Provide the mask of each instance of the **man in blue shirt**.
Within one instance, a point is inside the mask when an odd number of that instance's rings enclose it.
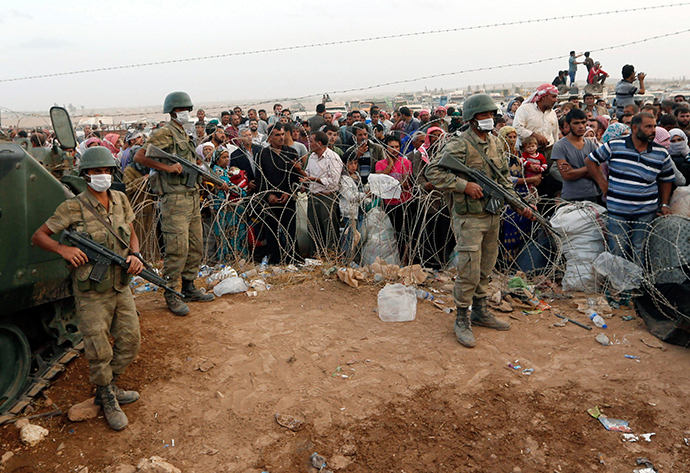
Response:
[[[591,153],[585,161],[588,172],[598,184],[603,194],[607,196],[609,240],[609,249],[611,253],[640,262],[642,254],[644,240],[649,224],[659,212],[662,215],[670,214],[669,203],[674,175],[670,156],[664,147],[653,143],[656,131],[656,122],[653,115],[643,112],[634,116],[631,122],[632,134],[625,138],[610,141]],[[602,175],[599,165],[608,162],[609,170],[608,180]]]
[[[577,70],[577,65],[584,63],[578,62],[575,60],[582,55],[576,55],[575,51],[570,51],[569,63],[569,67],[568,71],[570,79],[570,86],[572,87],[575,82],[575,78]]]

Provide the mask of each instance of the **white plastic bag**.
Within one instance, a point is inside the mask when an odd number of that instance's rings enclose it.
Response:
[[[372,194],[383,199],[399,199],[401,195],[401,185],[399,181],[390,175],[377,173],[375,174],[370,174],[368,180],[369,189]]]
[[[213,289],[214,294],[219,297],[225,294],[233,294],[237,293],[246,292],[249,288],[245,282],[241,277],[231,277],[220,281]]]
[[[605,249],[605,234],[607,223],[606,209],[596,204],[585,202],[586,203],[564,205],[558,208],[551,220],[551,224],[561,240],[563,254],[566,259],[566,267],[562,283],[563,291],[580,291],[591,293],[596,292],[596,275],[594,269],[593,262]]]
[[[366,213],[362,228],[362,234],[364,242],[362,247],[361,258],[361,265],[366,266],[375,262],[378,256],[388,264],[399,265],[400,259],[394,229],[389,218],[380,207],[375,207]]]
[[[617,291],[627,291],[639,288],[642,282],[643,270],[641,267],[626,259],[612,254],[608,252],[603,252],[594,262],[594,270],[601,276],[607,278],[613,289]]]
[[[400,284],[388,284],[378,292],[378,314],[381,320],[385,322],[401,322],[414,320],[416,316],[417,302],[416,292],[414,287]]]

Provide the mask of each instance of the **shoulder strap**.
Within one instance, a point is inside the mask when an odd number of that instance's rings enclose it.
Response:
[[[496,166],[488,157],[478,145],[475,141],[473,137],[472,137],[467,133],[464,134],[467,139],[477,151],[495,174],[495,178],[500,178],[501,174],[500,170]]]
[[[129,251],[133,253],[132,249],[130,247],[120,236],[107,220],[101,216],[98,212],[91,204],[91,203],[79,197],[77,197],[83,207],[87,209],[118,241],[123,247],[129,249]]]

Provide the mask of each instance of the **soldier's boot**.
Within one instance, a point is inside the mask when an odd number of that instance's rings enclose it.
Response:
[[[213,301],[216,297],[212,294],[208,294],[203,292],[196,287],[193,280],[189,280],[182,278],[182,293],[188,301]]]
[[[473,300],[471,316],[471,323],[474,325],[490,328],[501,331],[508,331],[512,326],[507,322],[497,319],[489,310],[486,302],[486,298],[475,298]]]
[[[132,403],[138,400],[141,397],[137,391],[129,390],[124,390],[120,388],[116,385],[117,380],[117,376],[113,376],[113,378],[110,385],[116,397],[117,401],[119,405],[124,405]],[[102,405],[100,398],[96,397],[94,403],[97,405]]]
[[[97,386],[96,393],[96,403],[102,406],[107,421],[109,425],[113,430],[120,431],[124,429],[128,424],[128,419],[120,407],[114,392],[110,384],[102,386]]]
[[[455,322],[453,327],[457,339],[460,344],[466,347],[471,348],[475,347],[476,341],[471,328],[470,317],[466,308],[458,308]]]
[[[181,300],[179,296],[169,291],[165,291],[164,296],[167,305],[169,310],[174,314],[180,316],[186,316],[190,310],[188,306]]]

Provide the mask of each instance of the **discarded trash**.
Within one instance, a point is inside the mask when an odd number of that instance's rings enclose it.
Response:
[[[259,268],[260,272],[263,272],[267,270],[268,266],[268,256],[265,256],[262,260],[260,265]]]
[[[610,341],[608,337],[604,334],[603,333],[599,333],[595,338],[595,340],[604,346],[608,346],[610,345]]]
[[[319,259],[305,258],[303,265],[305,267],[310,267],[321,266],[323,265],[323,261]]]
[[[381,320],[385,322],[401,322],[414,320],[416,316],[417,303],[417,299],[414,288],[398,284],[388,284],[378,292],[378,313]]]
[[[579,322],[567,317],[557,313],[553,314],[560,318],[572,323],[578,326],[588,330],[592,330],[592,328]]]
[[[629,425],[628,421],[617,419],[608,418],[602,414],[597,418],[605,428],[610,431],[625,432],[633,432]]]
[[[644,458],[639,458],[636,460],[636,464],[644,466],[646,468],[638,469],[634,470],[634,473],[657,473],[657,471],[652,462],[651,462],[646,458],[642,457]]]
[[[586,411],[594,418],[597,419],[602,415],[600,411],[598,406],[593,407],[595,408],[591,408]]]
[[[249,286],[254,290],[258,292],[262,292],[268,290],[271,286],[267,284],[265,280],[261,279],[255,279],[250,281]]]
[[[214,294],[219,297],[225,294],[233,294],[242,292],[246,292],[249,288],[243,279],[238,276],[234,276],[223,280],[213,288]]]
[[[294,432],[296,432],[304,428],[305,422],[302,420],[287,414],[275,413],[275,419],[278,424]]]
[[[326,462],[325,458],[319,455],[317,454],[319,453],[314,452],[311,456],[310,458],[312,466],[320,470],[326,467]]]
[[[225,280],[225,279],[238,277],[237,271],[230,267],[223,267],[222,269],[212,274],[207,278],[207,282],[210,283],[217,280]]]
[[[635,319],[635,317],[631,315],[627,315],[629,316],[622,316],[622,320],[625,321],[629,321]]]
[[[589,309],[587,313],[587,315],[590,319],[596,326],[600,328],[605,329],[607,328],[607,325],[602,317],[593,310]]]
[[[433,301],[435,298],[432,294],[422,289],[417,289],[415,292],[417,298],[424,300],[429,300]]]
[[[645,441],[650,442],[651,442],[651,437],[657,434],[655,433],[649,433],[638,435],[640,436],[630,433],[625,433],[621,435],[624,442],[636,442],[640,440],[640,438]]]
[[[593,264],[595,272],[602,277],[608,278],[610,284],[613,289],[617,291],[629,291],[637,288],[641,285],[643,273],[642,268],[626,259],[607,252],[602,252],[596,259]]]
[[[535,369],[529,368],[525,369],[521,372],[525,375],[529,375],[533,374],[534,370]]]
[[[624,357],[628,359],[632,359],[639,360],[640,358],[639,356],[629,355],[624,355]]]
[[[542,310],[534,310],[526,311],[528,310],[523,310],[522,313],[524,315],[538,315],[542,313]]]
[[[351,268],[340,268],[337,272],[337,277],[343,282],[354,288],[357,288],[360,280],[364,280],[364,275],[358,270]]]
[[[516,288],[528,288],[527,284],[524,281],[521,277],[517,276],[515,276],[508,281],[508,287],[509,289]]]
[[[255,277],[258,275],[258,271],[255,269],[253,269],[251,270],[241,274],[241,278],[242,277],[246,279],[250,279]]]
[[[517,370],[518,370],[522,368],[520,365],[513,365],[512,363],[508,363],[507,366],[512,369]]]

